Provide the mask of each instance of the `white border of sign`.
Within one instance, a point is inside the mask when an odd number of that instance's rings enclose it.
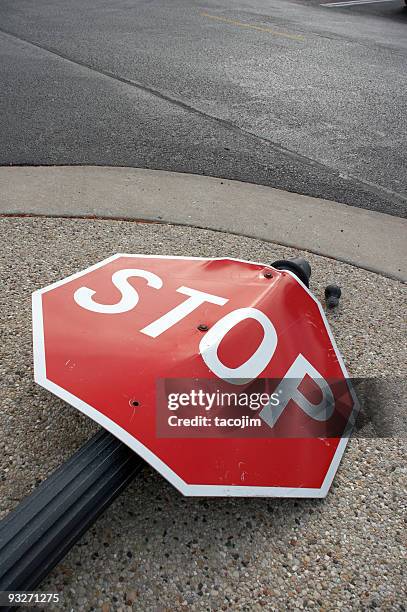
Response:
[[[132,258],[145,258],[176,259],[210,261],[222,261],[226,260],[265,266],[266,264],[228,257],[218,258],[134,254],[124,254],[118,253],[84,270],[36,291],[32,295],[33,339],[34,369],[34,378],[35,382],[76,408],[110,432],[144,459],[185,496],[199,496],[284,497],[307,498],[323,498],[327,495],[344,452],[348,441],[348,437],[343,437],[340,441],[321,488],[290,488],[280,487],[205,485],[192,485],[185,482],[161,460],[145,446],[113,421],[88,404],[46,378],[46,370],[42,305],[42,294],[69,282],[103,266],[121,257]],[[303,283],[293,274],[287,271],[313,299],[318,307],[345,378],[349,378],[345,365],[339,352],[321,304]],[[353,416],[358,407],[357,399],[352,385],[347,382],[354,402]]]

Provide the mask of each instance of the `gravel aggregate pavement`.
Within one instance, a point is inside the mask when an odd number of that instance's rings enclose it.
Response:
[[[84,536],[39,588],[44,591],[62,593],[60,610],[260,610],[368,610],[404,610],[407,598],[406,567],[406,439],[394,438],[351,439],[330,493],[325,500],[263,499],[200,499],[184,498],[148,466]],[[338,311],[327,313],[330,324],[351,376],[405,376],[405,340],[403,336],[403,305],[406,301],[406,287],[402,283],[331,260],[262,241],[192,228],[134,222],[33,218],[1,218],[0,236],[2,293],[0,297],[4,323],[1,334],[0,387],[0,517],[5,516],[30,491],[87,440],[98,427],[69,406],[34,384],[32,370],[31,321],[31,292],[93,264],[116,252],[235,257],[266,262],[298,255],[307,256],[312,266],[312,289],[321,301],[326,284],[336,282],[344,291]]]

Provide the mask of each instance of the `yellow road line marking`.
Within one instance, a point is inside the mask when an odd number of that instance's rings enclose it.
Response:
[[[211,19],[224,22],[233,25],[240,27],[252,29],[263,32],[269,33],[273,35],[288,38],[294,40],[303,41],[305,40],[303,36],[284,32],[279,32],[273,29],[266,27],[258,26],[226,18],[219,16],[212,15],[201,12],[201,16]]]

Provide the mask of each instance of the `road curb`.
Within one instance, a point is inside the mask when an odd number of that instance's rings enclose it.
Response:
[[[4,215],[30,215],[76,217],[93,217],[113,219],[144,220],[185,225],[243,235],[300,249],[328,257],[405,282],[407,278],[405,262],[407,258],[407,220],[389,215],[253,184],[196,175],[134,168],[87,166],[43,166],[39,167],[0,167],[0,182],[2,186],[0,213]]]

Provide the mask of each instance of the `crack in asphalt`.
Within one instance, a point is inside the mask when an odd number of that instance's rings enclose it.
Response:
[[[207,113],[192,105],[185,102],[180,99],[137,81],[116,74],[104,69],[95,67],[90,64],[73,58],[52,47],[46,46],[0,27],[0,32],[55,56],[74,65],[87,69],[95,73],[127,85],[131,86],[171,104],[175,105],[187,112],[195,114],[209,122],[215,122],[229,130],[254,140],[265,143],[277,152],[295,161],[329,173],[353,185],[386,199],[396,206],[407,203],[407,197],[375,183],[354,177],[302,154],[287,148],[266,137],[258,135],[229,121]]]

